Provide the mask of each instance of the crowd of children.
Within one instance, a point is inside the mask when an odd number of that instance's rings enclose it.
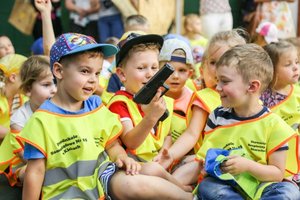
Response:
[[[299,53],[295,44],[290,41],[273,41],[258,45],[248,43],[245,31],[238,29],[218,32],[207,41],[202,35],[198,15],[187,15],[185,23],[187,39],[176,35],[163,37],[159,35],[147,33],[149,25],[143,16],[135,15],[127,19],[126,31],[121,38],[112,38],[106,43],[97,43],[92,37],[76,33],[64,33],[55,40],[50,18],[51,3],[44,0],[35,0],[36,7],[41,13],[44,32],[44,56],[36,55],[27,58],[16,53],[8,37],[0,36],[0,174],[5,174],[11,187],[23,187],[22,199],[179,199],[283,199],[300,200],[298,173],[300,173],[299,158],[300,91],[299,86]],[[169,88],[159,88],[149,104],[137,104],[133,98],[167,62],[174,70],[165,83]],[[260,27],[258,33],[266,31],[267,27]],[[194,49],[203,48],[201,55]],[[167,118],[160,118],[167,113]]]

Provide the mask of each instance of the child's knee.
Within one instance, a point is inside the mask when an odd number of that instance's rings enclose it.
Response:
[[[167,173],[168,173],[161,165],[155,162],[148,162],[150,163],[145,163],[142,165],[142,169],[141,173],[145,175],[161,177],[161,178],[165,178]]]

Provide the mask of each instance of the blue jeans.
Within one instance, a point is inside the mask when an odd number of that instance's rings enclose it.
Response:
[[[289,200],[300,200],[300,195],[299,188],[292,183],[290,182],[281,182],[277,183],[274,183],[266,187],[263,192],[261,198],[261,200],[276,200],[280,199]]]
[[[100,43],[104,43],[107,38],[112,37],[117,37],[118,39],[123,35],[124,31],[122,18],[120,14],[116,14],[118,15],[107,16],[99,18],[98,23],[98,29],[99,39]]]
[[[244,198],[231,186],[227,184],[223,181],[212,177],[206,177],[199,185],[197,193],[198,200],[222,200],[226,199],[243,200]],[[299,188],[289,182],[281,182],[277,183],[274,183],[266,187],[262,193],[261,200],[276,200],[280,199],[285,200],[300,200],[300,195]]]

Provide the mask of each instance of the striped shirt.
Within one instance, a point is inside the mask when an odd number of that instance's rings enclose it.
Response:
[[[254,119],[265,115],[271,112],[268,108],[264,106],[262,110],[256,114],[252,116],[248,117],[240,117],[236,115],[233,109],[234,108],[225,108],[221,106],[217,108],[209,115],[204,131],[206,132],[216,128],[220,126],[223,126],[233,124],[242,121]],[[276,150],[287,150],[288,148],[288,144],[284,144],[283,146]]]

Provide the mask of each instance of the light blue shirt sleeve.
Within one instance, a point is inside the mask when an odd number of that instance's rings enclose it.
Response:
[[[24,159],[28,160],[32,159],[36,159],[45,158],[44,154],[39,150],[33,146],[27,143],[25,143],[24,152]]]

